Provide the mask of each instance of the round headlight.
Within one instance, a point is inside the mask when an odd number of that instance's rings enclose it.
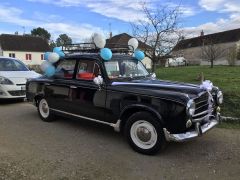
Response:
[[[217,96],[217,104],[219,105],[223,103],[223,95],[222,91],[218,91]]]
[[[192,99],[188,101],[186,109],[188,115],[193,116],[195,112],[195,103]]]

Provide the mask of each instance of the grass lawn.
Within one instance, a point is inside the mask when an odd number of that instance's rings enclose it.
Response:
[[[186,82],[198,84],[201,82],[197,79],[199,75],[202,71],[206,80],[210,80],[223,91],[224,97],[224,103],[222,106],[222,112],[221,114],[225,116],[230,116],[240,118],[240,67],[218,66],[214,66],[213,70],[208,66],[189,66],[185,67],[179,67],[163,68],[159,68],[156,70],[156,74],[159,79],[170,80],[175,81]]]

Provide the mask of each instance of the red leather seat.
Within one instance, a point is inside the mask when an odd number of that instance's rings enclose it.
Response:
[[[94,74],[93,73],[89,73],[83,72],[85,73],[81,73],[77,74],[77,78],[79,79],[92,80],[93,80],[94,76]]]

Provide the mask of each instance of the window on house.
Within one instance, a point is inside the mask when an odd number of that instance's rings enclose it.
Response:
[[[44,54],[41,54],[41,60],[44,60]]]
[[[9,57],[15,58],[15,53],[9,53]]]
[[[32,58],[31,54],[26,54],[26,60],[32,60]]]

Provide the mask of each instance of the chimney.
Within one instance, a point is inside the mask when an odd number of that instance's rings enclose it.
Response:
[[[202,29],[200,36],[204,36],[204,31]]]
[[[109,39],[113,38],[112,37],[112,32],[110,32],[110,36]]]

